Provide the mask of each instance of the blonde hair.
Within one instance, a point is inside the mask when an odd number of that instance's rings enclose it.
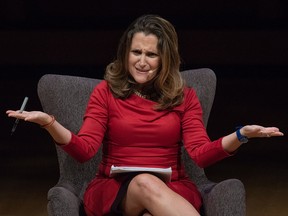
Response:
[[[128,57],[133,36],[136,33],[142,32],[146,35],[153,34],[158,38],[158,44],[157,46],[160,58],[160,66],[156,76],[154,77],[148,90],[147,90],[150,95],[150,99],[157,102],[156,109],[159,110],[170,109],[182,103],[184,95],[183,91],[184,87],[184,82],[179,71],[180,65],[180,58],[178,50],[178,38],[175,29],[171,23],[157,15],[144,15],[135,20],[127,29],[122,36],[119,43],[116,60],[109,64],[106,68],[104,79],[107,81],[110,88],[115,97],[124,99],[128,97],[132,94],[134,89],[137,84],[128,71]]]

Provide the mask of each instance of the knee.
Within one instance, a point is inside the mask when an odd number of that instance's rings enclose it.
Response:
[[[165,183],[155,176],[147,173],[143,173],[136,176],[132,179],[128,188],[129,188],[136,193],[143,197],[147,198],[160,197],[161,195],[161,189],[164,185],[165,187]]]

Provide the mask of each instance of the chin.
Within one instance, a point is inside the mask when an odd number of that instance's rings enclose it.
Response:
[[[140,79],[142,80],[138,79],[135,79],[136,83],[140,84],[144,84],[148,82],[148,80],[144,80]]]
[[[144,75],[140,76],[135,76],[133,77],[136,82],[140,84],[143,84],[149,81],[147,76],[142,76]]]

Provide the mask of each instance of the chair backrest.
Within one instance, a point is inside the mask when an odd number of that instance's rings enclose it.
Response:
[[[64,75],[47,74],[42,76],[38,83],[38,94],[43,110],[49,114],[53,114],[58,121],[64,126],[76,134],[78,132],[82,123],[82,118],[84,114],[89,97],[93,89],[101,80],[89,78]],[[76,161],[57,146],[56,147],[59,164],[60,177],[58,183],[59,185],[64,186],[70,185],[74,193],[81,197],[82,197],[87,185],[95,175],[99,163],[101,159],[101,150],[89,161],[83,164],[79,163]],[[216,87],[216,77],[213,71],[209,69],[195,69],[191,70],[183,71],[182,74],[186,81],[187,85],[192,86],[196,91],[201,103],[203,109],[204,115],[203,117],[205,125],[207,125],[210,111],[213,103]],[[201,169],[188,159],[189,156],[184,152],[185,165],[188,173],[198,186],[202,184],[207,180],[203,169]]]
[[[203,120],[205,127],[207,126],[210,113],[213,104],[216,91],[216,87],[217,81],[214,71],[208,68],[202,68],[200,69],[188,70],[181,72],[182,76],[185,80],[187,85],[194,88],[200,101],[203,112]],[[203,185],[210,183],[205,174],[204,169],[197,166],[184,149],[183,150],[183,155],[182,155],[186,170],[189,176],[193,180],[200,190],[202,189]]]

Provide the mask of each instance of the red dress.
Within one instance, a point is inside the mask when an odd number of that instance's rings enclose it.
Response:
[[[168,186],[188,200],[199,211],[201,204],[201,196],[193,182],[186,175],[181,159],[180,149],[183,144],[192,158],[200,167],[205,167],[230,155],[223,150],[221,143],[222,138],[212,142],[207,135],[202,119],[202,109],[194,90],[190,88],[186,88],[184,102],[180,105],[169,111],[156,111],[152,108],[156,103],[140,97],[134,94],[124,100],[115,98],[110,91],[106,81],[102,81],[99,85],[97,85],[91,95],[84,118],[82,127],[77,135],[73,134],[70,143],[62,148],[80,162],[85,162],[95,155],[103,142],[103,152],[102,161],[99,166],[99,170],[94,180],[89,184],[84,196],[84,201],[85,209],[93,215],[108,215],[112,204],[122,183],[121,180],[109,177],[111,166],[140,166],[149,167],[172,168],[172,178]]]

